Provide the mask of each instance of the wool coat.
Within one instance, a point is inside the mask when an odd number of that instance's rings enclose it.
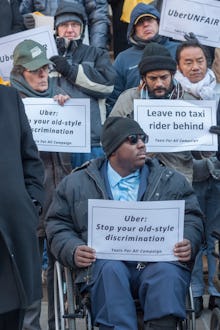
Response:
[[[0,37],[6,36],[15,33],[25,30],[25,27],[23,23],[23,18],[19,11],[19,4],[17,0],[1,0],[0,3]]]
[[[14,309],[23,309],[35,301],[41,298],[41,268],[36,231],[38,223],[38,211],[32,200],[37,200],[42,206],[44,197],[43,192],[43,178],[44,172],[42,163],[39,158],[37,148],[32,136],[32,133],[24,109],[22,101],[17,91],[12,87],[0,86],[0,148],[1,152],[0,165],[0,263],[0,313],[5,313]]]

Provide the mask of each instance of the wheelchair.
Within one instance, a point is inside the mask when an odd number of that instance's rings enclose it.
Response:
[[[67,268],[62,266],[57,260],[54,266],[54,297],[55,319],[55,330],[76,330],[80,329],[91,330],[99,329],[92,324],[91,313],[90,299],[88,294],[82,295],[79,291],[78,287],[75,283],[75,277],[74,272]],[[177,330],[196,330],[196,322],[195,315],[192,292],[190,286],[188,294],[186,298],[186,319],[178,322]],[[138,318],[138,329],[141,330],[143,329],[142,321],[143,323],[142,314],[138,301],[135,300]]]
[[[215,307],[212,312],[210,322],[210,330],[220,330],[220,309],[219,307]],[[220,259],[220,250],[219,252],[220,244],[220,233],[216,231],[213,231],[212,234],[213,237],[217,240],[218,244],[218,252],[214,252],[212,253],[219,261]],[[220,273],[219,264],[218,267],[218,279],[220,279]]]

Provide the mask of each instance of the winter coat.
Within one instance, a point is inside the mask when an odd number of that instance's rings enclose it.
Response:
[[[56,187],[63,177],[71,172],[72,168],[70,159],[71,155],[70,153],[46,152],[40,152],[40,157],[43,162],[45,170],[44,181],[45,197],[43,209],[40,218],[39,225],[37,231],[38,237],[45,237],[44,220],[52,199],[53,194]],[[56,78],[49,78],[48,89],[44,92],[40,92],[33,90],[24,78],[23,75],[16,75],[11,73],[10,77],[11,85],[17,89],[23,98],[30,97],[46,97],[51,98],[58,94],[66,95],[63,89],[57,86],[58,84]]]
[[[19,11],[19,5],[17,0],[1,0],[0,3],[0,37],[6,36],[15,33],[25,30],[25,27],[23,23],[23,18]]]
[[[167,166],[171,167],[185,175],[189,182],[192,182],[193,172],[193,159],[192,155],[190,151],[181,151],[183,152],[165,153],[153,153],[157,158]],[[119,97],[112,111],[109,116],[129,117],[133,118],[134,105],[133,105],[134,99],[140,99],[141,97],[140,91],[138,87],[135,88],[131,88],[123,92]],[[196,100],[193,96],[184,91],[182,95],[182,100]]]
[[[213,70],[216,76],[217,82],[220,83],[220,48],[215,48],[215,53],[214,57],[215,55],[214,60],[212,66],[212,70]]]
[[[107,48],[109,41],[110,20],[109,19],[108,3],[107,0],[69,0],[69,2],[82,4],[85,8],[87,19],[88,24],[90,45],[102,48]],[[54,16],[55,13],[58,6],[61,2],[61,0],[38,0],[36,5],[34,0],[24,0],[21,2],[20,9],[21,13],[24,14],[33,12],[38,11],[45,15]]]
[[[49,244],[53,254],[64,266],[76,268],[74,262],[73,255],[77,246],[87,244],[88,210],[88,199],[110,199],[106,189],[102,171],[105,158],[97,158],[86,164],[62,180],[55,194],[46,222],[46,232]],[[176,171],[167,168],[158,163],[156,159],[148,159],[147,164],[149,167],[149,175],[147,181],[147,188],[140,199],[144,201],[175,200],[185,200],[184,238],[189,239],[192,246],[192,261],[193,261],[200,246],[203,231],[202,216],[197,200],[192,188],[184,177]],[[84,269],[78,269],[78,281],[93,281],[92,267]]]
[[[71,66],[66,77],[60,76],[60,84],[69,96],[73,98],[90,98],[90,106],[91,112],[90,116],[91,126],[91,146],[100,146],[100,136],[103,123],[106,117],[105,99],[110,95],[113,90],[115,78],[115,71],[111,63],[109,55],[105,50],[95,47],[86,45],[82,43],[82,40],[71,41],[69,46],[65,51],[64,55]]]
[[[0,263],[1,267],[0,276],[0,314],[15,309],[22,309],[41,298],[41,264],[39,256],[37,236],[36,231],[39,221],[37,209],[32,200],[38,201],[42,206],[44,197],[43,190],[43,179],[44,173],[42,163],[39,158],[37,148],[32,136],[32,133],[25,113],[23,104],[16,89],[10,87],[0,86],[0,101],[1,105],[0,114],[1,153],[0,168],[0,197],[1,201],[0,206]]]
[[[153,38],[143,43],[134,40],[132,36],[133,32],[133,28],[135,20],[141,15],[145,13],[146,9],[150,6],[143,3],[139,3],[132,12],[131,20],[128,26],[127,36],[128,42],[133,46],[118,54],[113,64],[114,69],[115,68],[117,76],[116,77],[114,89],[112,93],[106,101],[108,109],[108,113],[111,111],[116,101],[121,93],[125,90],[139,85],[141,79],[138,67],[140,61],[143,53],[144,47],[147,46],[147,43],[153,41],[158,43],[168,49],[173,58],[175,58],[176,50],[179,42],[173,41],[166,37],[158,35],[158,34]],[[156,13],[159,14],[152,5],[152,14]]]

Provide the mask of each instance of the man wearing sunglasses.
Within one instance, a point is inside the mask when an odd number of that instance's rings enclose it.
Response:
[[[200,245],[203,230],[202,217],[197,200],[191,186],[181,174],[162,165],[155,159],[146,158],[146,144],[149,138],[136,121],[130,118],[110,117],[104,123],[101,140],[106,157],[94,159],[78,168],[62,180],[54,196],[46,222],[46,231],[52,252],[64,265],[77,270],[77,277],[76,282],[81,284],[81,290],[88,290],[90,294],[93,323],[99,326],[99,330],[137,330],[137,319],[133,293],[136,292],[144,314],[144,329],[154,330],[158,329],[169,330],[176,329],[177,319],[185,319],[185,299],[190,280],[190,273],[193,262]],[[88,224],[88,199],[103,199],[127,201],[185,200],[184,239],[173,247],[173,253],[178,258],[178,262],[156,262],[144,263],[127,261],[96,259],[96,253],[91,247],[87,246]]]

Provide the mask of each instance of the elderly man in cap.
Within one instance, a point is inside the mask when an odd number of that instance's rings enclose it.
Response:
[[[100,48],[86,45],[82,43],[85,29],[86,19],[83,6],[79,4],[63,1],[58,7],[55,16],[56,39],[59,55],[51,58],[55,65],[56,70],[59,74],[60,81],[63,87],[72,98],[90,98],[91,122],[91,153],[74,153],[72,159],[72,164],[73,168],[80,165],[87,160],[103,155],[103,151],[100,145],[100,136],[102,125],[106,117],[105,100],[113,90],[115,77],[115,71],[112,66],[108,52]]]
[[[120,94],[125,90],[132,87],[138,86],[140,82],[140,74],[138,69],[138,65],[141,59],[144,49],[151,41],[164,46],[170,53],[174,59],[178,42],[172,41],[166,37],[158,35],[159,28],[160,14],[154,6],[141,3],[139,3],[132,11],[127,33],[128,43],[133,46],[118,54],[113,65],[116,71],[117,75],[113,92],[108,98],[106,102],[108,111],[109,113],[111,111]]]
[[[177,320],[185,318],[185,299],[190,280],[191,267],[200,245],[203,230],[202,217],[196,197],[189,183],[181,174],[160,164],[157,159],[146,158],[146,145],[148,138],[146,134],[136,121],[130,118],[110,117],[104,123],[101,140],[106,157],[95,159],[78,169],[62,180],[55,194],[46,222],[46,231],[52,252],[65,266],[76,269],[78,274],[76,280],[81,286],[81,290],[88,290],[91,297],[91,303],[93,323],[98,325],[100,330],[116,329],[137,330],[137,319],[133,294],[135,291],[143,310],[144,316],[144,329],[155,329],[172,330],[176,329]],[[128,201],[185,200],[184,231],[184,239],[173,246],[173,253],[177,258],[177,262],[149,262],[140,266],[140,262],[113,260],[96,259],[96,251],[87,245],[88,225],[88,199],[99,199]]]

